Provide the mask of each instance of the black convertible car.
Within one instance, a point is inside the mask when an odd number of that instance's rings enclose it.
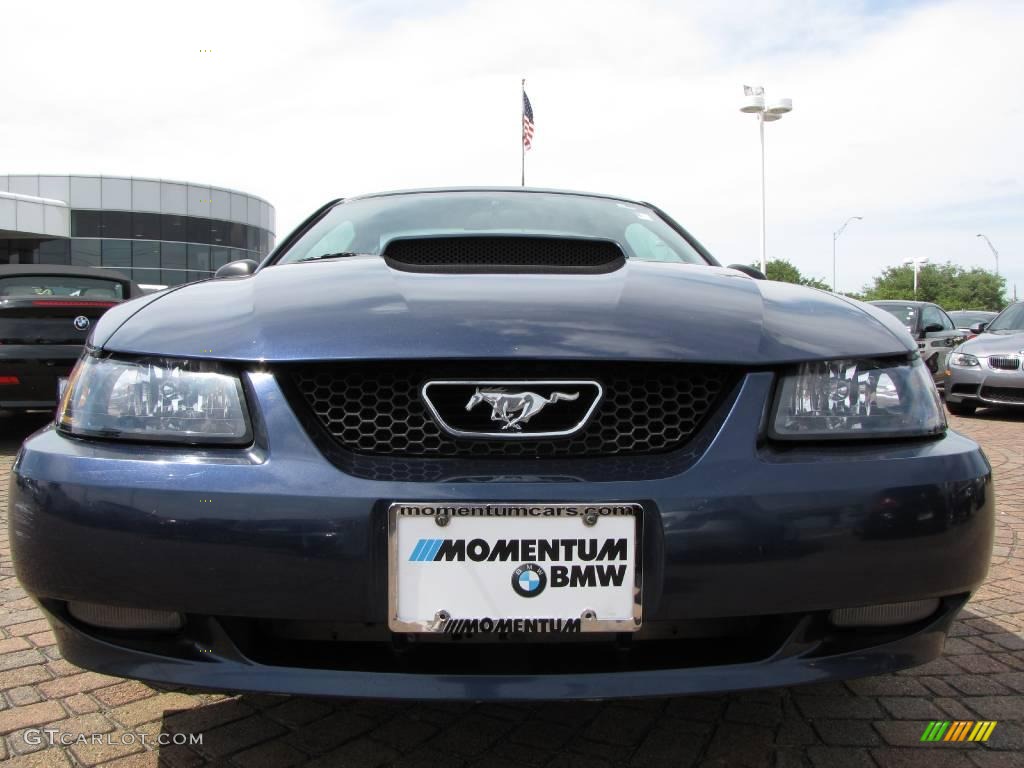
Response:
[[[141,294],[140,288],[122,273],[100,268],[27,264],[0,266],[0,410],[52,409],[56,405],[60,380],[67,377],[79,357],[92,326],[107,309]]]
[[[677,223],[650,204],[613,197],[523,189],[449,189],[371,195],[327,204],[290,235],[264,263],[232,262],[216,278],[114,306],[97,323],[51,426],[27,439],[15,462],[10,493],[11,542],[20,583],[43,605],[67,660],[104,673],[209,689],[422,699],[524,699],[662,695],[781,685],[879,673],[922,663],[939,655],[952,620],[986,575],[992,545],[994,504],[989,464],[975,443],[951,431],[915,343],[892,315],[856,301],[723,268]]]

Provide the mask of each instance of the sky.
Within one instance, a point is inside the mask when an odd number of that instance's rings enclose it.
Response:
[[[767,98],[791,97],[794,112],[766,127],[767,257],[789,259],[806,274],[831,282],[833,234],[849,216],[861,216],[838,239],[838,288],[856,291],[884,268],[918,257],[992,269],[995,259],[976,233],[985,232],[999,251],[1001,272],[1024,298],[1024,45],[1024,3],[1014,0],[911,2],[796,0],[747,3],[575,0],[351,0],[119,2],[0,1],[5,36],[0,52],[0,173],[89,173],[167,178],[234,188],[262,196],[275,205],[279,238],[329,199],[382,190],[451,185],[518,185],[520,169],[520,79],[525,76],[537,123],[533,149],[526,156],[527,185],[619,194],[656,203],[689,229],[724,264],[760,259],[760,162],[757,119],[739,112],[744,84],[764,86]]]

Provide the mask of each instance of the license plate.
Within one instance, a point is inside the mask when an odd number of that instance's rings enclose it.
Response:
[[[642,622],[640,553],[642,506],[634,503],[489,503],[407,502],[392,504],[388,513],[389,547],[389,628],[395,632],[473,634],[620,632],[638,630]]]

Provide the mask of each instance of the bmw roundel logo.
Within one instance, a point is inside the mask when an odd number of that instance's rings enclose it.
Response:
[[[543,568],[535,563],[527,563],[519,566],[514,572],[511,581],[513,590],[520,596],[530,598],[535,597],[544,591],[547,584],[547,577]]]
[[[75,317],[73,321],[74,327],[78,330],[83,331],[88,329],[90,325],[90,321],[89,318],[83,315],[78,315],[80,316]]]

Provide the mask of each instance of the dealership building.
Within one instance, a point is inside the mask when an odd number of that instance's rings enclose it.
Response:
[[[84,175],[0,175],[0,265],[33,263],[114,268],[141,284],[169,286],[210,277],[217,268],[237,258],[261,259],[273,248],[275,240],[275,210],[266,200],[240,191],[194,183],[135,177]]]

